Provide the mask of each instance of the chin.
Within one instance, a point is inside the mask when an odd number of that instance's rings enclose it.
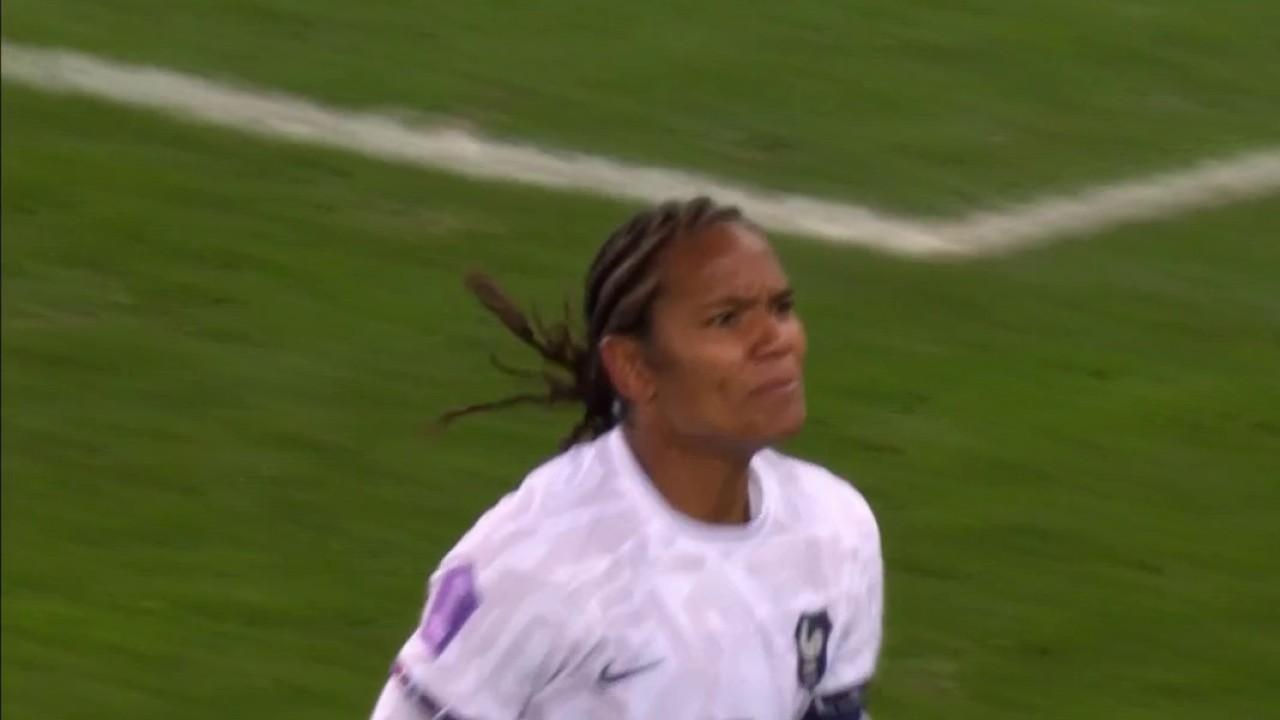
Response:
[[[797,417],[786,423],[780,424],[775,433],[773,439],[769,442],[779,442],[790,438],[798,434],[804,427],[806,416],[802,411]]]
[[[763,418],[753,435],[758,439],[758,444],[765,446],[781,442],[791,438],[800,432],[804,426],[807,415],[804,405],[802,403],[797,407]]]

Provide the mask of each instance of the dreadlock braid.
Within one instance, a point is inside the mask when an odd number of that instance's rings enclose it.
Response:
[[[607,335],[647,336],[651,309],[659,288],[655,259],[675,240],[721,223],[743,221],[739,208],[718,205],[705,196],[683,202],[669,201],[636,214],[609,235],[590,265],[585,284],[583,311],[586,331],[581,342],[573,337],[567,306],[564,321],[547,327],[535,314],[529,319],[491,279],[479,273],[466,277],[466,287],[518,338],[539,353],[546,369],[538,373],[513,369],[492,356],[491,361],[501,371],[520,377],[541,377],[547,386],[543,393],[523,393],[496,401],[459,408],[441,416],[442,423],[477,412],[528,403],[547,404],[574,402],[583,404],[583,416],[560,446],[564,449],[602,435],[619,422],[616,406],[619,401],[599,354],[599,344]]]

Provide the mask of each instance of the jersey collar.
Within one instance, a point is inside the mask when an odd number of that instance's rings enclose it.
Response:
[[[749,464],[749,493],[752,518],[747,523],[731,525],[704,522],[675,509],[657,489],[639,463],[622,429],[619,425],[607,433],[600,439],[604,452],[618,479],[647,515],[656,516],[672,526],[680,534],[708,541],[719,542],[745,540],[757,536],[769,522],[772,499],[775,489],[759,452]]]

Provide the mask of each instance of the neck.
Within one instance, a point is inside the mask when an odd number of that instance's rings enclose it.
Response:
[[[693,519],[712,524],[741,524],[750,520],[749,481],[749,464],[754,451],[721,447],[673,435],[649,424],[627,423],[623,429],[633,453],[655,487],[672,507]]]

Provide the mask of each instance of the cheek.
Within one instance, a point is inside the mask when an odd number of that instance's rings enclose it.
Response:
[[[702,357],[696,367],[692,368],[689,377],[693,382],[693,386],[687,389],[690,394],[699,398],[702,404],[714,403],[723,405],[731,402],[742,393],[741,383],[742,369],[741,363],[728,352],[718,356]]]
[[[733,412],[743,392],[741,384],[742,370],[741,354],[736,347],[726,344],[702,342],[696,345],[690,344],[668,359],[660,378],[660,392],[669,408],[720,422],[723,415]]]

